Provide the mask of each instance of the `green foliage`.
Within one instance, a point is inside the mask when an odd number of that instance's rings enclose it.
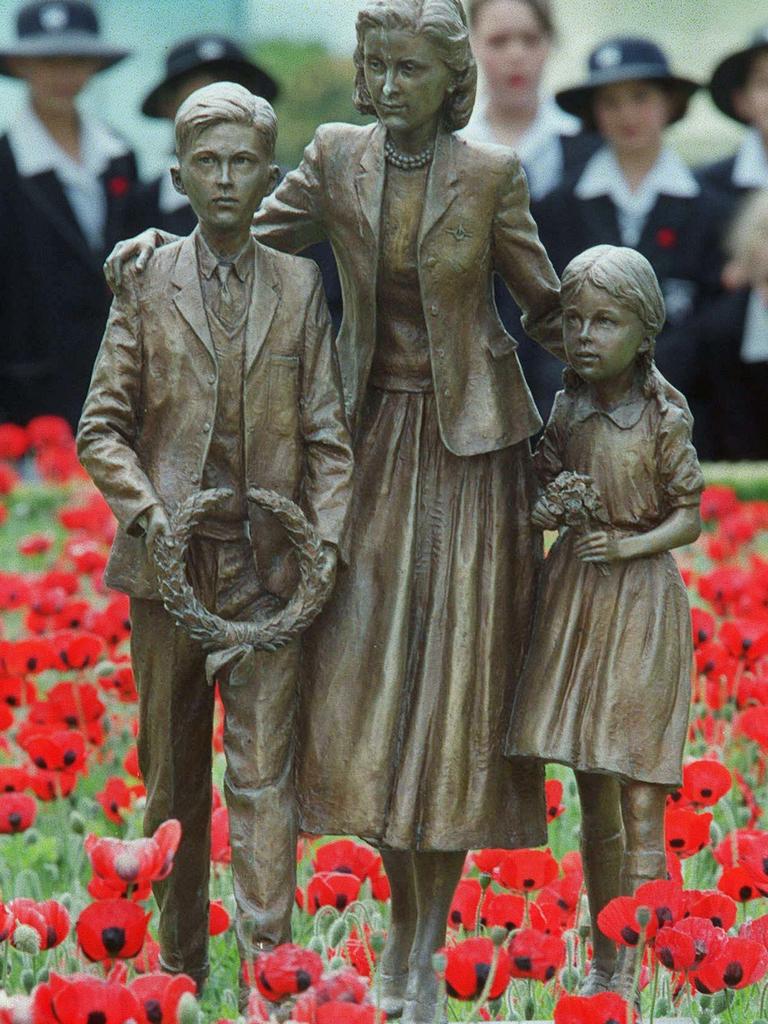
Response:
[[[252,51],[253,58],[276,78],[282,89],[275,105],[279,121],[277,152],[278,163],[285,168],[295,167],[318,125],[330,121],[362,123],[366,120],[357,113],[352,102],[354,78],[354,66],[351,59],[332,55],[319,43],[294,41],[286,39],[272,39],[257,45]]]
[[[768,500],[768,463],[762,462],[744,462],[730,463],[704,463],[703,468],[705,479],[708,485],[720,485],[732,487],[736,492],[739,498],[743,500]]]

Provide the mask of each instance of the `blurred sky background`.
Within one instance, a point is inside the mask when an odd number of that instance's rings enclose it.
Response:
[[[246,48],[253,51],[281,82],[284,98],[277,111],[289,132],[283,155],[293,159],[312,134],[313,86],[327,88],[321,108],[337,120],[354,117],[350,101],[352,74],[347,62],[354,47],[354,19],[361,0],[93,0],[108,39],[134,48],[134,55],[113,70],[101,75],[90,85],[82,102],[116,126],[137,147],[145,173],[156,173],[168,163],[169,131],[165,124],[148,121],[137,112],[142,98],[161,76],[166,49],[174,40],[203,31],[215,30],[231,34]],[[721,56],[745,43],[758,26],[768,23],[768,4],[763,0],[554,0],[561,37],[549,73],[549,87],[558,87],[581,79],[587,54],[598,41],[614,33],[649,34],[667,49],[677,72],[705,81]],[[694,100],[689,118],[673,132],[672,139],[690,160],[719,156],[733,148],[739,128],[718,113],[704,93]],[[0,83],[0,129],[6,124],[21,101],[21,87],[7,78]],[[0,41],[12,40],[17,0],[0,0]],[[332,69],[333,87],[326,85],[326,63]]]

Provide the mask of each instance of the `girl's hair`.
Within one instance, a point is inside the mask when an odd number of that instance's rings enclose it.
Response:
[[[529,7],[539,24],[540,28],[544,35],[551,39],[556,37],[556,29],[551,0],[520,0]],[[480,12],[491,0],[466,0],[468,22],[472,28],[476,25]]]
[[[631,248],[606,245],[599,245],[582,252],[569,263],[562,276],[561,297],[563,306],[574,300],[584,284],[588,283],[607,292],[611,297],[637,315],[641,323],[648,349],[637,356],[637,366],[642,378],[644,392],[648,398],[657,393],[658,383],[654,368],[653,357],[656,337],[663,327],[666,317],[665,303],[653,267],[643,255]],[[572,368],[566,367],[563,377],[566,392],[574,393],[585,384]]]
[[[366,33],[372,29],[403,29],[426,37],[434,46],[439,57],[453,73],[453,81],[447,93],[442,109],[442,124],[447,131],[455,131],[467,125],[474,103],[477,80],[477,69],[470,45],[466,17],[460,0],[368,0],[359,12],[356,23],[357,43],[354,58],[356,73],[353,101],[358,111],[364,114],[376,114],[365,80],[364,69],[364,44]]]

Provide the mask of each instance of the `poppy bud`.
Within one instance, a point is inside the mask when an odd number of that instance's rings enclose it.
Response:
[[[343,942],[347,935],[347,930],[346,923],[342,918],[338,918],[331,926],[328,932],[327,939],[329,946],[334,949],[338,948]]]
[[[495,926],[490,929],[490,937],[493,944],[496,948],[502,946],[508,937],[508,933],[506,928],[498,926]]]
[[[20,980],[23,988],[26,994],[30,994],[35,984],[35,973],[30,969],[26,969],[21,972]]]
[[[331,972],[340,970],[347,965],[343,957],[337,956],[330,961],[329,965],[329,969]]]
[[[386,939],[385,932],[377,931],[371,934],[369,938],[369,945],[373,953],[377,955],[383,951]]]
[[[492,875],[486,872],[480,874],[479,880],[482,891],[485,891],[490,885],[492,881]]]
[[[576,991],[579,985],[579,974],[574,968],[567,968],[562,971],[560,978],[561,983],[565,991],[569,993],[572,993]]]
[[[31,846],[36,844],[40,838],[39,833],[35,828],[31,828],[26,830],[24,834],[24,838],[25,844]]]
[[[438,975],[443,976],[447,967],[447,958],[444,954],[438,953],[432,957],[432,965],[434,970]]]
[[[317,936],[313,936],[307,944],[307,948],[318,955],[322,955],[325,950],[325,943]]]
[[[182,994],[177,1007],[177,1016],[178,1024],[200,1024],[201,1020],[200,1008],[196,998],[189,991]]]
[[[32,955],[36,955],[40,952],[41,944],[41,940],[39,932],[34,928],[29,925],[23,924],[17,924],[12,935],[12,943],[16,949],[25,954]],[[29,992],[30,988],[25,991]]]
[[[651,912],[649,908],[645,906],[639,906],[636,912],[636,918],[641,927],[645,929],[650,922],[651,916]]]
[[[77,835],[82,835],[85,833],[86,823],[82,816],[77,811],[72,811],[69,817],[69,827],[72,832]]]

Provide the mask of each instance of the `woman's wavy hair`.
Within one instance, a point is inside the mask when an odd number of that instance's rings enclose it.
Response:
[[[358,14],[356,23],[357,43],[354,58],[356,72],[353,102],[360,114],[376,114],[365,80],[364,69],[364,39],[370,29],[402,29],[423,35],[433,44],[439,56],[453,73],[453,80],[443,105],[442,124],[447,131],[455,131],[467,125],[474,104],[477,81],[477,68],[470,46],[466,16],[460,0],[368,0]]]
[[[638,354],[636,363],[645,396],[649,398],[657,395],[658,387],[658,374],[654,373],[654,358],[655,340],[666,320],[665,304],[657,278],[652,266],[642,254],[631,248],[608,245],[599,245],[582,252],[569,263],[562,275],[561,298],[563,307],[573,300],[584,285],[588,283],[607,292],[613,299],[637,315],[641,323],[648,346],[647,350]],[[574,393],[584,386],[584,382],[571,367],[567,367],[562,375],[566,392]]]

